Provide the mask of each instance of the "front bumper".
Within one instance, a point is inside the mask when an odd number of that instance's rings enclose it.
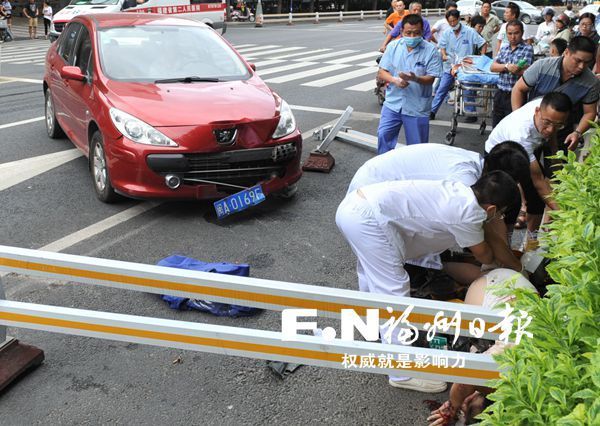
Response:
[[[302,174],[300,166],[302,139],[298,133],[276,144],[257,148],[204,153],[168,150],[137,144],[124,139],[107,144],[109,172],[112,184],[116,191],[124,195],[135,198],[188,199],[215,199],[223,197],[260,183],[266,195],[281,191],[299,180]],[[165,182],[166,175],[174,175],[181,179],[182,184],[176,189],[169,189]]]

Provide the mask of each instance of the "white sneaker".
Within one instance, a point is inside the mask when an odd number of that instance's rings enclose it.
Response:
[[[404,381],[395,381],[390,378],[388,382],[391,387],[413,390],[426,393],[439,393],[445,391],[447,388],[447,383],[441,381],[429,380],[416,378],[412,378]]]

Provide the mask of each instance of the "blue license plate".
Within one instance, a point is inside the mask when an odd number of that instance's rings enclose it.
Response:
[[[258,204],[264,201],[266,198],[260,185],[255,186],[214,202],[214,206],[218,219],[224,218],[234,213],[242,211],[250,207]]]

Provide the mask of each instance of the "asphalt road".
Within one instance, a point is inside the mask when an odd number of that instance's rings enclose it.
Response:
[[[44,41],[26,40],[3,45],[0,59],[2,75],[26,80],[0,80],[0,244],[154,264],[163,257],[177,253],[207,261],[245,262],[251,265],[251,276],[333,287],[356,289],[353,255],[334,224],[334,214],[356,169],[374,154],[336,141],[330,149],[337,162],[331,174],[305,173],[299,184],[299,194],[291,201],[270,200],[246,212],[220,222],[216,220],[210,203],[196,202],[162,203],[155,207],[131,199],[109,206],[95,200],[85,158],[79,157],[67,161],[55,156],[74,148],[68,140],[49,140],[44,131],[42,86]],[[0,395],[0,424],[282,424],[424,424],[428,411],[424,399],[446,400],[447,394],[429,395],[389,388],[384,377],[371,374],[303,367],[283,381],[267,369],[263,361],[191,352],[11,328],[9,333],[46,351],[44,364]],[[305,132],[334,120],[348,104],[356,111],[349,124],[354,129],[375,136],[380,108],[367,85],[374,77],[375,68],[367,72],[382,37],[378,20],[359,23],[230,28],[225,37],[253,60],[273,88],[293,106],[300,128]],[[218,318],[198,313],[172,311],[153,295],[10,275],[5,278],[7,296],[11,300],[279,331],[280,313],[269,312],[245,319]],[[460,123],[456,145],[481,152],[485,137]],[[431,128],[430,142],[441,143],[449,126],[450,107],[446,105]],[[106,227],[101,221],[139,205],[148,206],[148,210]],[[327,48],[330,55],[310,60],[272,57]],[[304,156],[317,145],[309,132],[305,134]],[[326,67],[331,71],[301,76],[291,74]],[[12,182],[16,170],[27,172],[22,182]],[[256,53],[292,47],[299,49],[276,53]],[[342,50],[353,52],[333,57],[330,53]],[[274,67],[298,66],[277,72]],[[334,63],[355,55],[357,59]],[[347,89],[360,84],[363,90]],[[179,356],[183,362],[172,363]]]

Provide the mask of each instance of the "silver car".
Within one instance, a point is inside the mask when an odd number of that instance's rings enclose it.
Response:
[[[540,10],[535,7],[529,3],[522,1],[512,1],[519,6],[520,10],[520,20],[525,24],[531,24],[533,23],[538,24],[543,21],[543,17]],[[510,1],[506,0],[500,0],[492,3],[492,10],[499,18],[503,20],[504,10]]]

